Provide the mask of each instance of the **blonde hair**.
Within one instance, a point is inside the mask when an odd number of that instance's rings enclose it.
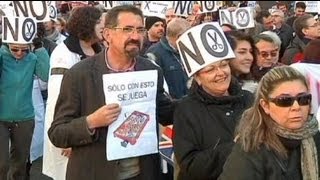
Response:
[[[285,82],[297,80],[301,81],[308,89],[307,81],[302,74],[293,68],[288,66],[280,66],[272,69],[262,77],[260,81],[256,92],[256,96],[252,107],[245,111],[243,114],[239,124],[236,129],[236,134],[239,138],[237,140],[241,145],[245,152],[249,152],[258,150],[263,143],[267,148],[275,151],[284,157],[287,157],[287,151],[280,141],[278,137],[275,133],[270,130],[270,123],[268,123],[272,121],[269,115],[266,114],[260,105],[260,100],[263,99],[267,101],[270,94],[281,84]]]

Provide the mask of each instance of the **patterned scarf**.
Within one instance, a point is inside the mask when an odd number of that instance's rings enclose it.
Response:
[[[288,139],[301,140],[302,140],[301,147],[301,165],[303,180],[318,180],[319,178],[318,165],[318,159],[316,146],[313,137],[318,131],[318,122],[316,118],[314,117],[310,117],[304,125],[304,126],[298,129],[294,129],[294,130],[284,128],[274,121],[271,121],[271,125],[273,132],[280,136]]]

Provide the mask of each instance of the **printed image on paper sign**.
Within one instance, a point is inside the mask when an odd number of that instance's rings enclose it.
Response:
[[[149,120],[149,115],[143,113],[141,112],[135,111],[117,128],[114,132],[114,136],[119,138],[125,141],[121,142],[121,146],[126,147],[127,147],[128,142],[132,145],[136,144],[136,142],[138,139],[145,126]]]
[[[116,103],[120,105],[121,109],[121,112],[117,119],[113,123],[108,126],[108,132],[106,142],[106,154],[108,160],[113,160],[134,157],[158,152],[158,143],[156,121],[156,101],[158,74],[157,70],[149,70],[147,71],[141,71],[121,73],[103,75],[103,85],[106,104]]]

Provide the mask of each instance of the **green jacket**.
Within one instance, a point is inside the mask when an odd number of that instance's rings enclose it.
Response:
[[[30,120],[34,119],[34,110],[32,100],[32,95],[33,83],[34,75],[38,76],[41,80],[46,81],[48,80],[49,70],[49,56],[46,50],[42,48],[37,49],[34,53],[30,52],[24,58],[20,60],[16,60],[6,45],[2,45],[0,49],[0,121],[12,122],[16,122]]]

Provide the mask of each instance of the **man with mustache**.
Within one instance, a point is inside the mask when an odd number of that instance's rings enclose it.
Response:
[[[56,146],[62,148],[72,147],[72,152],[69,158],[67,169],[66,180],[155,180],[160,180],[160,157],[158,153],[135,157],[126,158],[119,160],[108,161],[106,157],[106,138],[108,131],[108,126],[112,123],[117,120],[121,111],[121,107],[116,103],[105,104],[110,97],[104,95],[102,78],[104,74],[121,73],[134,71],[157,70],[157,82],[156,105],[155,107],[157,124],[158,122],[164,125],[172,124],[173,108],[170,99],[164,94],[163,83],[163,76],[160,68],[147,59],[143,57],[138,56],[141,49],[144,35],[146,31],[143,21],[143,16],[142,11],[134,6],[128,5],[117,6],[109,10],[105,18],[105,28],[103,32],[103,37],[108,43],[108,48],[94,56],[82,61],[75,65],[65,73],[62,81],[61,90],[56,105],[54,120],[48,132],[49,137],[52,143]]]
[[[147,35],[146,33],[144,39],[143,43],[143,47],[140,53],[143,56],[146,51],[146,50],[154,44],[160,41],[161,37],[165,34],[165,20],[155,16],[150,16],[145,18],[145,26],[147,30]]]

